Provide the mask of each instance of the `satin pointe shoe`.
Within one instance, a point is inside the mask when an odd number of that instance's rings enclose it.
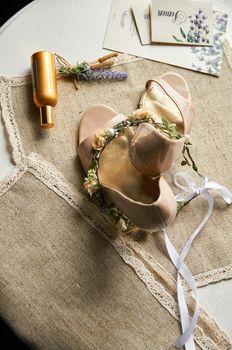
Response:
[[[186,135],[190,132],[195,113],[192,105],[190,92],[187,83],[181,75],[174,73],[166,73],[159,78],[150,80],[146,83],[146,87],[140,99],[139,108],[149,110],[154,114],[153,118],[155,122],[160,123],[164,117],[171,125],[174,125],[179,134],[178,139],[169,137],[150,124],[144,123],[139,125],[132,140],[131,153],[131,158],[134,166],[140,171],[148,176],[155,177],[169,170],[174,162],[177,160],[181,153],[186,139]]]
[[[78,152],[83,168],[89,177],[85,183],[85,187],[91,195],[98,187],[97,182],[99,182],[107,202],[112,204],[126,216],[136,226],[144,230],[155,231],[167,226],[175,219],[177,206],[174,194],[166,181],[161,177],[154,180],[146,176],[136,169],[133,164],[130,157],[131,149],[131,144],[134,134],[133,127],[128,127],[128,118],[118,113],[109,107],[102,105],[94,105],[86,110],[82,116],[79,128]],[[123,131],[116,126],[124,124],[126,126]],[[105,141],[111,135],[110,143]],[[96,173],[91,172],[93,167],[96,169]],[[93,153],[96,157],[93,161]]]

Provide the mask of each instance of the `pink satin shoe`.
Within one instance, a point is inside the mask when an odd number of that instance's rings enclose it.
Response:
[[[131,154],[131,159],[135,167],[144,174],[151,177],[155,177],[169,170],[172,165],[181,154],[187,134],[190,132],[195,113],[192,105],[190,92],[186,82],[183,77],[175,73],[166,73],[159,78],[147,81],[145,90],[140,99],[139,108],[150,110],[154,115],[153,119],[159,123],[164,117],[171,123],[175,124],[176,128],[181,135],[180,139],[171,139],[150,124],[144,123],[139,125],[132,139]]]
[[[138,227],[146,230],[155,231],[163,228],[169,225],[175,219],[177,207],[175,197],[171,189],[162,176],[154,180],[144,174],[140,171],[136,169],[131,159],[131,143],[135,136],[133,128],[128,127],[123,133],[121,132],[108,143],[103,149],[98,160],[98,167],[97,176],[104,194],[110,202],[111,202]],[[95,105],[87,109],[83,114],[79,129],[78,152],[81,162],[86,173],[87,173],[92,161],[93,153],[93,145],[95,148],[101,144],[102,138],[101,134],[106,132],[113,132],[113,126],[127,119],[124,115],[119,114],[109,107],[102,105]]]

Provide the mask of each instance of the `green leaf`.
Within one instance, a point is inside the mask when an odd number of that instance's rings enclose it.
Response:
[[[173,38],[178,42],[183,42],[183,41],[177,38],[173,35]]]
[[[186,39],[186,35],[181,27],[180,26],[180,31],[183,38]]]
[[[166,118],[162,118],[162,122],[166,129],[169,129],[169,125],[170,127],[169,122]]]
[[[186,157],[187,156],[183,155],[184,159],[184,160],[188,166],[192,166],[191,165],[189,161]]]
[[[194,171],[198,172],[198,168],[197,168],[196,164],[193,164],[192,167]]]

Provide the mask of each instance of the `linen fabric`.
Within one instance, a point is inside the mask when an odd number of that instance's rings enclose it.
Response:
[[[38,111],[33,105],[30,78],[1,78],[1,97],[2,116],[9,135],[15,167],[0,184],[0,240],[1,244],[0,265],[0,311],[2,316],[32,348],[41,349],[161,349],[171,349],[179,333],[178,310],[176,302],[175,271],[167,256],[162,233],[149,234],[146,240],[138,244],[129,237],[118,237],[113,229],[101,215],[97,208],[90,203],[82,188],[84,174],[77,156],[77,130],[82,112],[94,103],[107,104],[119,112],[128,115],[136,109],[147,80],[169,71],[179,72],[188,82],[197,114],[191,135],[193,145],[192,153],[201,173],[210,179],[232,188],[230,169],[232,143],[228,126],[230,121],[232,81],[228,78],[232,71],[225,56],[220,79],[145,60],[138,60],[116,67],[128,72],[129,78],[124,82],[82,82],[77,92],[70,81],[60,80],[58,85],[59,101],[55,111],[55,128],[51,130],[40,129]],[[199,286],[226,278],[232,278],[231,229],[231,208],[226,208],[221,199],[215,197],[215,208],[213,216],[192,247],[186,262],[196,278]],[[207,211],[206,203],[199,197],[185,208],[168,231],[173,243],[179,251],[188,237]],[[194,335],[198,349],[229,349],[231,344],[227,336],[202,308]],[[170,182],[176,166],[165,176]],[[190,295],[188,301],[192,303]]]

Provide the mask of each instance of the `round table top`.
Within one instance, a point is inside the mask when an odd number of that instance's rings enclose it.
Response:
[[[69,61],[74,63],[78,60],[90,60],[103,55],[106,51],[102,47],[106,27],[111,4],[111,0],[90,0],[86,1],[74,0],[59,1],[55,0],[35,0],[20,11],[7,21],[0,29],[0,59],[1,75],[10,76],[16,76],[28,73],[30,69],[30,58],[32,53],[41,50],[46,50],[59,53]],[[231,323],[232,305],[231,293],[232,289],[232,280],[229,280],[205,287],[199,288],[199,296],[200,302],[203,306],[218,322],[221,327],[232,337],[232,327]],[[3,178],[12,167],[9,154],[7,149],[5,136],[1,122],[0,124],[0,179]],[[227,38],[232,43],[232,0],[213,0],[214,7],[223,11],[229,14],[229,18],[227,32]]]

